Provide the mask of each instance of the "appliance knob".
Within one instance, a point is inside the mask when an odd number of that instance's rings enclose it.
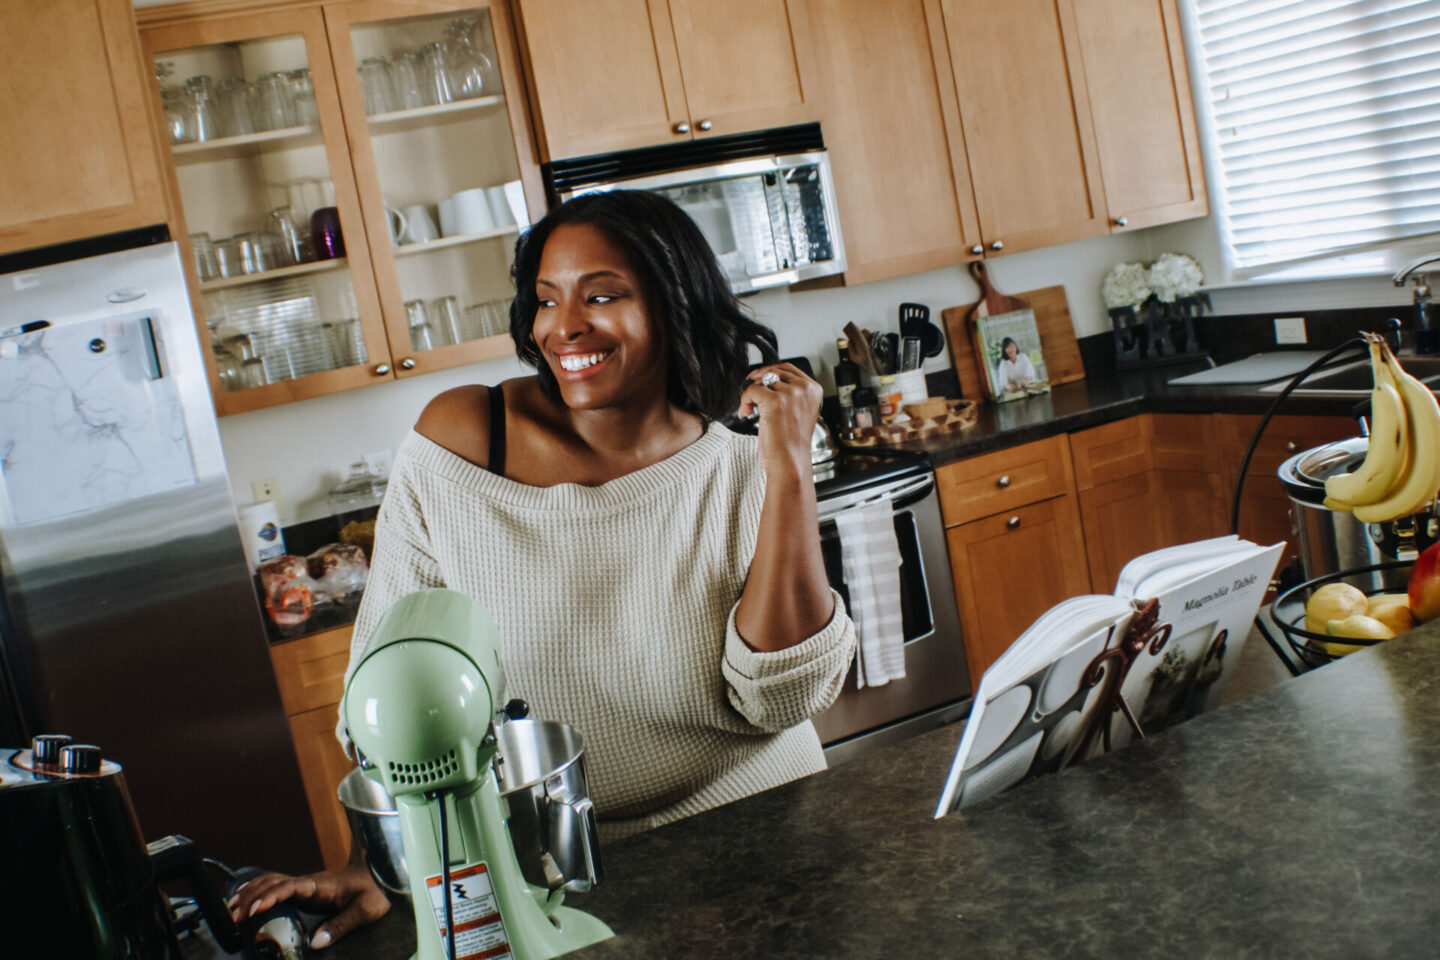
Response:
[[[1002,250],[1004,246],[1003,241],[999,240],[995,240],[990,245],[990,249],[994,251],[998,251]]]
[[[65,746],[61,751],[60,766],[65,773],[80,774],[98,773],[101,766],[101,751],[98,746],[83,744],[72,744]]]
[[[974,255],[979,255],[983,254],[984,250],[983,245],[977,244],[970,248],[970,253]]]
[[[55,765],[60,762],[61,750],[73,741],[69,735],[48,735],[42,734],[34,737],[31,744],[34,762],[38,764],[49,765]]]
[[[1013,516],[1006,521],[1006,528],[1012,530],[1019,528],[1021,521],[1020,516]]]
[[[712,129],[713,125],[711,121],[707,119],[702,119],[697,125],[699,130],[704,131],[708,131]]]
[[[997,486],[1001,488],[1008,488],[1012,482],[1010,475],[1002,475],[997,481]]]
[[[416,361],[412,358],[406,357],[400,363],[401,369],[408,370],[414,369],[416,365]]]
[[[383,376],[390,373],[390,366],[384,363],[380,363],[373,369],[376,376]]]
[[[1122,228],[1128,226],[1128,217],[1122,216],[1115,219],[1115,225]]]
[[[687,134],[690,132],[690,126],[688,122],[683,122],[683,121],[673,125],[673,132],[680,135]]]
[[[530,707],[527,701],[517,698],[509,701],[505,706],[503,712],[508,720],[519,720],[527,718],[530,713]]]

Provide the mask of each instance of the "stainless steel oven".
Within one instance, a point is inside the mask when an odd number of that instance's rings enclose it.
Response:
[[[888,496],[893,505],[895,532],[901,556],[900,576],[906,676],[878,687],[857,688],[853,665],[837,703],[813,720],[832,766],[873,748],[961,719],[968,713],[972,697],[944,531],[933,470],[922,460],[846,454],[836,463],[833,476],[817,481],[822,552],[830,584],[848,601],[848,591],[843,578],[839,535],[833,518],[838,513]]]

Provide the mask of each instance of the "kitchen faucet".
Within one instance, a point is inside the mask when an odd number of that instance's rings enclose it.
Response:
[[[1440,352],[1440,332],[1434,329],[1429,317],[1428,309],[1431,299],[1431,288],[1424,280],[1424,276],[1416,272],[1423,266],[1440,261],[1440,252],[1420,256],[1403,267],[1393,275],[1392,280],[1397,287],[1404,287],[1408,278],[1414,282],[1413,295],[1417,353],[1431,353]]]

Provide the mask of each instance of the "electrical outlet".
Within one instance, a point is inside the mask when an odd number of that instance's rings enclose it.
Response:
[[[272,477],[252,481],[252,492],[255,503],[280,500],[280,484],[278,478]]]
[[[1274,319],[1275,339],[1277,344],[1303,344],[1307,342],[1306,326],[1304,317],[1285,317]]]
[[[381,450],[365,454],[363,459],[372,472],[388,478],[391,469],[392,457],[390,450]]]

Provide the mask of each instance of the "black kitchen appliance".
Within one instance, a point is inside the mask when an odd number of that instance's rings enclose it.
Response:
[[[30,749],[0,749],[0,924],[7,947],[24,946],[20,955],[105,960],[179,960],[182,956],[171,901],[160,885],[172,883],[190,894],[180,927],[193,926],[202,916],[216,945],[228,953],[260,958],[301,955],[292,945],[303,929],[292,907],[273,908],[235,926],[223,901],[243,880],[260,872],[252,867],[238,873],[216,862],[203,859],[190,839],[176,835],[145,844],[120,765],[104,759],[98,746],[73,743],[67,735],[36,736]]]

